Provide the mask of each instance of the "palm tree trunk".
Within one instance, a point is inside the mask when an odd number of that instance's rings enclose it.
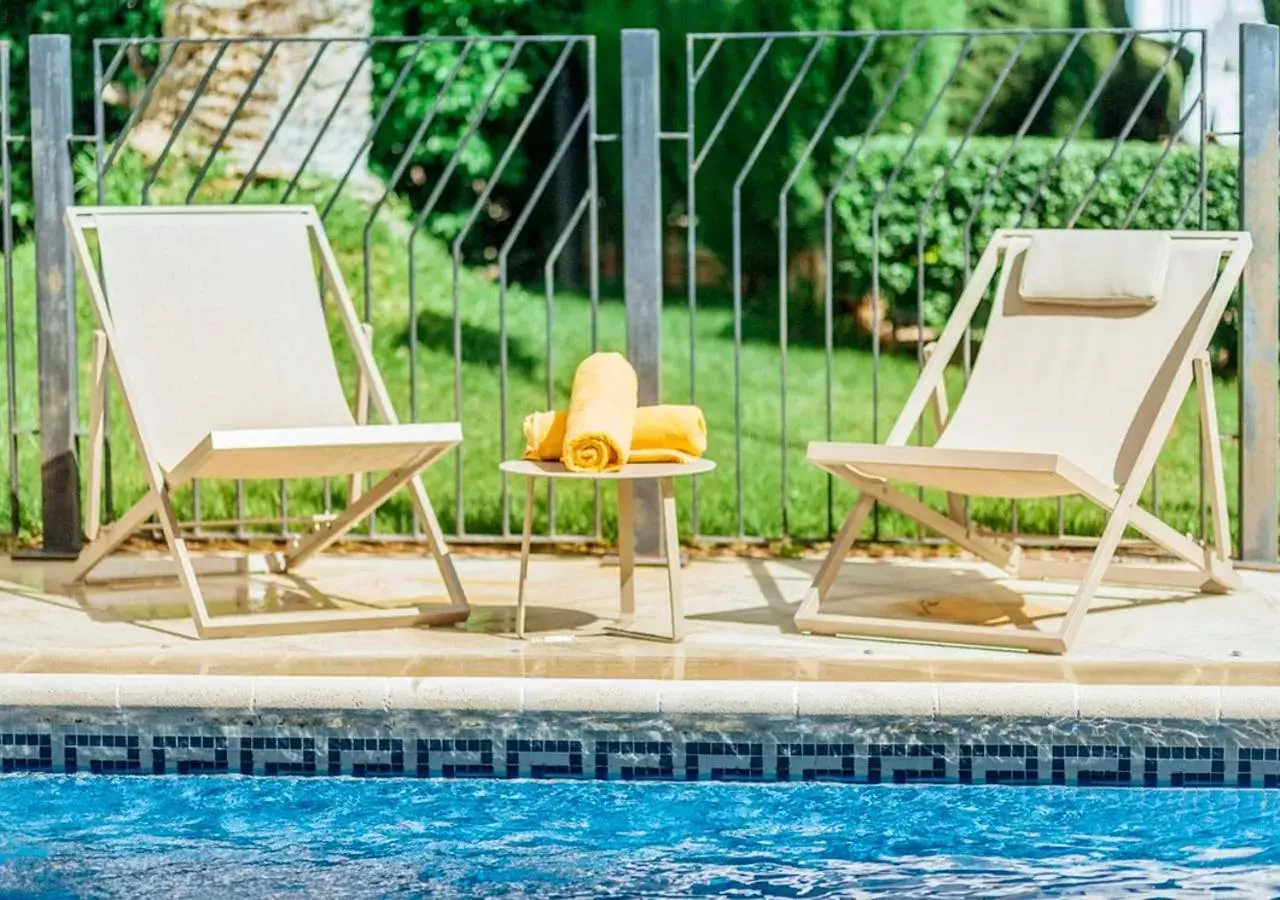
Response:
[[[184,115],[188,116],[170,152],[202,165],[234,115],[234,121],[217,155],[215,167],[228,174],[243,175],[252,169],[257,177],[293,178],[305,162],[306,175],[342,176],[354,160],[350,184],[370,182],[364,143],[371,124],[371,74],[366,52],[372,21],[372,0],[169,0],[163,31],[168,38],[258,38],[229,44],[180,43],[130,138],[130,144],[151,161],[159,157]],[[273,37],[285,35],[339,40],[278,43],[272,52]]]

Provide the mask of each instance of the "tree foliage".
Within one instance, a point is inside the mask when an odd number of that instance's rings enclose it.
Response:
[[[73,89],[73,130],[82,134],[92,131],[94,120],[94,40],[100,38],[159,35],[165,0],[116,0],[112,3],[93,0],[5,0],[0,6],[0,39],[8,44],[11,64],[10,75],[9,114],[14,134],[29,133],[30,109],[27,60],[29,37],[35,33],[68,34],[71,42]],[[14,211],[21,225],[30,214],[30,159],[26,152],[13,155]]]
[[[595,79],[600,132],[619,131],[618,38],[623,27],[655,27],[661,32],[662,127],[679,132],[686,126],[687,35],[697,32],[772,31],[884,32],[869,49],[867,37],[777,38],[723,126],[697,175],[698,240],[724,261],[734,255],[732,197],[739,196],[742,265],[751,279],[767,278],[775,266],[773,247],[780,212],[779,195],[790,174],[796,175],[785,202],[799,241],[812,241],[825,198],[846,162],[836,138],[855,138],[874,121],[876,134],[935,140],[946,134],[1010,135],[1023,127],[1028,134],[1110,137],[1122,132],[1162,67],[1168,48],[1139,39],[1117,60],[1123,40],[1112,34],[1095,33],[1078,40],[1036,116],[1031,108],[1074,38],[1064,34],[986,35],[967,43],[960,37],[916,34],[936,29],[1040,29],[1123,24],[1123,3],[1105,0],[795,0],[786,4],[715,0],[373,0],[375,32],[381,35],[593,34],[597,40]],[[508,43],[477,41],[445,94],[441,96],[462,44],[435,44],[416,54],[413,45],[385,45],[374,54],[375,108],[391,94],[406,63],[409,69],[371,147],[372,163],[387,178],[400,169],[396,190],[422,205],[441,183],[450,159],[465,141],[456,168],[441,189],[430,224],[442,237],[453,233],[472,207],[560,50],[554,45],[528,44],[513,63]],[[0,34],[10,40],[14,59],[12,110],[19,132],[28,118],[24,42],[33,31],[66,32],[74,39],[76,131],[85,133],[93,127],[93,38],[159,33],[164,0],[12,0],[0,6]],[[584,49],[565,68],[566,94],[551,98],[509,163],[480,230],[523,206],[533,182],[546,169],[557,142],[556,103],[576,108],[592,85]],[[694,91],[695,141],[703,148],[765,40],[727,40]],[[1178,110],[1185,57],[1166,68],[1129,132],[1132,140],[1153,140],[1169,135]],[[686,213],[687,173],[684,142],[663,141],[663,200],[674,222]],[[599,146],[605,233],[621,211],[621,160],[615,144]],[[805,151],[835,94],[865,49],[866,59],[822,141]],[[811,51],[816,53],[770,137],[761,140]],[[122,68],[123,78],[139,84],[155,61],[143,55]],[[1076,128],[1076,117],[1114,60],[1111,82]],[[467,139],[471,114],[493,94],[485,125]],[[435,117],[426,138],[414,145],[413,136],[432,109]],[[119,127],[128,109],[108,109],[107,127]],[[713,42],[699,40],[694,65],[702,64]],[[19,155],[18,197],[24,196],[24,159]]]
[[[401,169],[405,175],[393,186],[417,205],[428,203],[438,184],[442,192],[434,203],[445,215],[431,217],[430,227],[443,238],[455,234],[514,136],[536,93],[549,77],[565,45],[530,43],[516,49],[510,41],[484,41],[482,37],[572,33],[577,4],[568,0],[378,0],[374,4],[374,30],[377,35],[430,35],[474,37],[472,42],[384,45],[373,56],[375,106],[389,101],[388,114],[371,149],[372,163],[388,178]],[[489,206],[508,210],[522,207],[532,180],[555,151],[552,123],[554,99],[548,99],[512,155]],[[582,83],[587,63],[585,45],[574,48],[557,78],[569,87]],[[473,119],[488,104],[484,124],[472,130]],[[428,116],[432,124],[421,141],[413,140]],[[456,153],[458,159],[452,171],[448,167]]]
[[[1012,34],[984,39],[975,49],[951,96],[952,130],[960,133],[970,125],[992,89],[999,86],[979,127],[979,134],[1008,135],[1023,129],[1031,135],[1064,134],[1072,128],[1086,101],[1122,48],[1115,69],[1078,128],[1080,137],[1110,137],[1120,133],[1148,87],[1154,83],[1153,93],[1129,131],[1132,138],[1152,141],[1172,134],[1190,56],[1185,46],[1166,67],[1169,46],[1142,36],[1126,42],[1123,35],[1098,33],[1081,38],[1066,33],[1028,39]],[[1019,0],[967,0],[967,27],[985,29],[1029,29],[1104,28],[1127,25],[1122,5],[1091,0],[1026,3]],[[1054,87],[1035,115],[1031,115],[1041,90],[1053,80]],[[1011,56],[1016,58],[1001,82],[1000,78]],[[1053,73],[1063,59],[1056,81]]]
[[[738,197],[744,264],[750,271],[768,267],[766,251],[779,214],[779,193],[791,172],[806,159],[805,151],[842,84],[868,51],[834,119],[799,171],[794,193],[811,197],[821,192],[819,174],[835,170],[834,136],[858,132],[874,122],[880,132],[944,135],[948,119],[945,84],[959,61],[960,39],[911,33],[870,41],[866,36],[819,38],[802,36],[748,37],[716,42],[703,37],[690,46],[688,35],[711,33],[863,32],[883,29],[929,31],[963,26],[963,7],[949,0],[869,0],[859,3],[834,3],[829,0],[799,0],[786,4],[747,3],[740,0],[673,0],[661,5],[637,0],[599,0],[588,7],[586,26],[600,41],[599,85],[601,98],[619,97],[619,35],[624,27],[654,27],[661,32],[661,83],[673,86],[662,93],[663,128],[683,132],[688,120],[687,84],[690,49],[694,68],[707,64],[693,94],[695,145],[705,159],[697,173],[698,239],[726,261],[733,255],[732,197]],[[688,169],[684,142],[664,142],[664,203],[677,217],[687,214]],[[602,159],[608,185],[620,185],[619,157],[609,154]],[[602,127],[617,128],[617,107],[605,102]]]

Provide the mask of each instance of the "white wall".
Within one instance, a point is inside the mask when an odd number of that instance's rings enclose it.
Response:
[[[1239,4],[1240,0],[1174,0],[1126,0],[1126,8],[1131,25],[1136,28],[1193,28],[1206,27],[1221,18],[1231,6]],[[1244,5],[1259,5],[1253,0],[1243,0]]]
[[[1207,31],[1207,86],[1206,91],[1208,127],[1211,132],[1236,132],[1239,127],[1238,30],[1241,23],[1265,21],[1261,0],[1125,0],[1131,26],[1143,29],[1178,28],[1201,28]],[[1186,46],[1195,53],[1196,61],[1187,80],[1183,101],[1183,113],[1200,93],[1201,71],[1199,56],[1203,49],[1190,37]],[[1199,114],[1193,112],[1181,137],[1190,144],[1199,143]],[[1235,144],[1235,136],[1225,135],[1219,140],[1227,144]]]

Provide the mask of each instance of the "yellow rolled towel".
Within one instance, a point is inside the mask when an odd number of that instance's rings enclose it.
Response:
[[[630,453],[638,400],[638,385],[636,373],[630,363],[619,352],[594,353],[581,363],[575,373],[566,420],[561,460],[568,470],[582,472],[598,472],[615,471],[626,463]]]
[[[629,462],[658,462],[687,463],[702,456],[706,452],[707,436],[705,419],[700,407],[687,405],[659,405],[637,408]],[[530,413],[524,420],[525,449],[524,458],[536,460],[560,460],[563,450],[567,411]]]
[[[526,442],[526,447],[523,455],[523,459],[545,461],[558,461],[562,455],[567,417],[567,410],[531,413],[523,419],[523,430]]]
[[[673,462],[686,463],[702,456],[707,449],[707,430],[704,416],[700,407],[689,405],[659,405],[638,408],[630,462]]]

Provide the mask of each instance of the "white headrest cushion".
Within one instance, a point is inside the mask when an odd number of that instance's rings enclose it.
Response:
[[[1083,230],[1054,230],[1035,233],[1024,256],[1019,291],[1023,300],[1029,303],[1094,306],[1153,306],[1163,289],[1169,264],[1171,239],[1166,232]]]

